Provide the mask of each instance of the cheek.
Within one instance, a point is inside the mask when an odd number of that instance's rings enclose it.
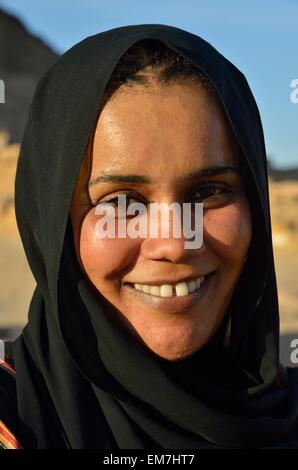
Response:
[[[119,273],[126,269],[132,262],[134,254],[137,248],[136,243],[133,239],[101,238],[96,234],[96,225],[99,219],[92,209],[85,217],[82,224],[80,236],[80,254],[81,260],[86,271],[92,281],[102,279],[111,279],[119,277]]]
[[[207,211],[204,217],[204,237],[206,246],[228,261],[233,262],[240,262],[245,256],[251,240],[251,218],[249,206],[245,200],[227,205],[224,207]]]

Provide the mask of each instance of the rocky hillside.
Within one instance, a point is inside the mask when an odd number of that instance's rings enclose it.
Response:
[[[0,9],[0,79],[4,81],[5,87],[5,103],[0,105],[0,130],[4,130],[8,132],[12,142],[20,142],[27,116],[30,103],[38,81],[43,74],[59,56],[38,38],[31,35],[20,21],[16,18],[6,13]]]

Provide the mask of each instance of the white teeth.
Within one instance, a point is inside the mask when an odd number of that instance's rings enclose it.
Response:
[[[177,296],[181,296],[188,295],[189,291],[188,292],[188,287],[186,282],[183,282],[176,284],[175,289],[176,287],[176,294]]]
[[[144,290],[143,289],[141,284],[134,284],[135,289],[139,290],[140,291]]]
[[[160,286],[160,296],[163,297],[169,297],[173,296],[173,289],[171,285],[165,285],[167,284]]]
[[[142,288],[143,292],[146,293],[151,293],[151,287],[148,285],[143,285]]]
[[[134,284],[135,289],[151,295],[162,297],[171,297],[175,295],[178,296],[185,296],[199,289],[202,284],[203,284],[205,280],[204,276],[192,281],[178,283],[175,285],[166,284],[159,286],[153,286],[138,284]]]
[[[158,286],[152,286],[151,288],[151,292],[149,292],[153,295],[160,296],[160,287]]]
[[[191,293],[195,291],[197,287],[196,284],[196,282],[194,281],[189,281],[187,284],[189,294],[190,293]]]

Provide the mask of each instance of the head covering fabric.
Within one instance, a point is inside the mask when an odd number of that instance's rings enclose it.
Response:
[[[207,42],[194,34],[175,27],[158,24],[144,24],[120,27],[86,38],[64,54],[39,81],[32,104],[22,142],[16,177],[15,200],[17,223],[27,257],[37,284],[29,309],[28,322],[19,337],[13,342],[12,351],[16,369],[16,391],[17,411],[22,427],[22,445],[28,448],[124,448],[145,449],[279,447],[290,445],[298,448],[298,374],[295,368],[288,369],[288,384],[282,388],[276,380],[279,366],[279,317],[271,233],[266,155],[262,126],[257,106],[245,77],[238,69]],[[197,65],[210,79],[217,91],[242,152],[243,164],[248,172],[245,181],[253,218],[253,238],[247,262],[236,288],[229,310],[222,324],[209,343],[189,358],[176,362],[156,358],[125,330],[115,324],[107,313],[101,296],[84,276],[75,255],[69,210],[76,179],[98,116],[98,110],[104,90],[113,70],[123,53],[136,42],[145,38],[159,39]],[[225,334],[230,320],[230,335]]]

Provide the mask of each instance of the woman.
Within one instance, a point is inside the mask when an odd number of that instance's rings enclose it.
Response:
[[[186,31],[165,25],[138,25],[118,28],[87,38],[63,55],[41,80],[36,91],[23,139],[16,177],[16,216],[25,251],[37,284],[30,307],[28,323],[15,342],[4,344],[7,364],[1,368],[1,419],[15,444],[27,448],[128,448],[141,449],[298,447],[298,369],[281,367],[279,363],[279,319],[271,234],[265,149],[259,113],[247,82],[241,72],[204,40]],[[198,248],[185,248],[185,237],[138,237],[100,237],[96,235],[97,209],[109,202],[118,220],[119,196],[126,196],[127,203],[142,203],[147,209],[151,203],[203,203],[203,245]]]

